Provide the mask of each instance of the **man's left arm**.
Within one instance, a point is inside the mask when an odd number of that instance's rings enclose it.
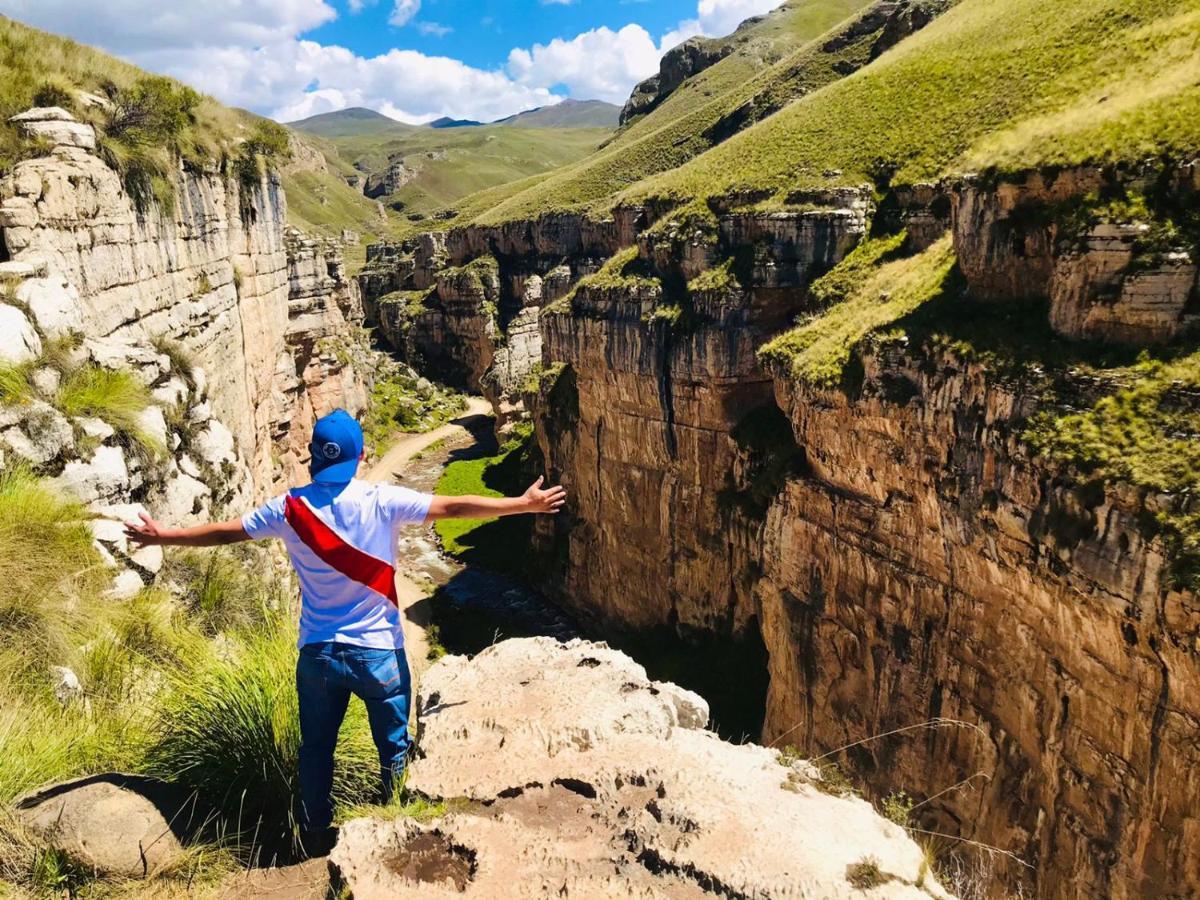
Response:
[[[425,523],[446,519],[464,519],[487,518],[527,514],[557,514],[565,504],[567,493],[561,485],[542,490],[544,479],[540,477],[521,497],[509,498],[494,498],[470,495],[464,496],[435,496],[431,499]]]

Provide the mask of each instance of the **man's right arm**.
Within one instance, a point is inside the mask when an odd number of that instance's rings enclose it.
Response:
[[[193,547],[212,547],[232,544],[252,540],[243,526],[242,518],[187,528],[170,528],[161,525],[145,513],[140,513],[141,523],[127,523],[125,527],[126,537],[133,542],[144,545],[163,545]]]

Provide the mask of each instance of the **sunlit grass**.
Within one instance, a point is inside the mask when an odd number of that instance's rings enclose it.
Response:
[[[899,248],[903,236],[867,243],[814,285],[814,293],[833,305],[765,345],[760,351],[760,357],[789,376],[818,387],[834,387],[840,382],[853,350],[865,336],[889,325],[940,295],[948,285],[956,261],[949,236],[944,237],[922,253],[910,257],[880,262]]]

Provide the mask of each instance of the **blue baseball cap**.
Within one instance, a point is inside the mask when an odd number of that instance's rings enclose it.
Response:
[[[350,482],[356,475],[364,446],[363,431],[358,422],[345,410],[338,409],[318,420],[314,425],[312,441],[310,470],[314,482],[325,484],[342,484]]]

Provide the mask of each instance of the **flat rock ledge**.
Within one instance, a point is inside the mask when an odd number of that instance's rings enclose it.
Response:
[[[777,751],[758,746],[729,744],[705,729],[709,709],[700,697],[675,685],[650,681],[641,665],[601,643],[533,638],[501,642],[473,658],[446,657],[424,674],[419,693],[419,755],[409,770],[408,786],[424,795],[449,801],[447,814],[432,820],[357,819],[346,824],[330,859],[331,875],[358,900],[404,897],[578,898],[909,898],[948,897],[923,865],[923,852],[903,829],[878,815],[866,801],[822,793],[817,772],[808,763],[783,764]]]

